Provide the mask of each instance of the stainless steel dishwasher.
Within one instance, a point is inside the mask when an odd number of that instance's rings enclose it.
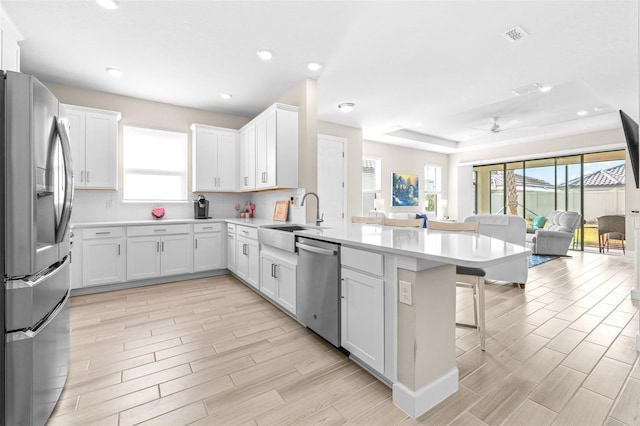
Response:
[[[335,346],[340,348],[340,245],[297,236],[296,245],[298,253],[297,278],[297,311],[298,319],[306,326]]]

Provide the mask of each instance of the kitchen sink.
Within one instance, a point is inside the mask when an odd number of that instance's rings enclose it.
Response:
[[[297,225],[274,225],[272,226],[267,226],[268,229],[272,229],[281,231],[290,232],[298,231],[307,229],[309,228]]]
[[[301,231],[309,228],[304,226],[288,224],[281,225],[267,225],[258,228],[258,241],[262,244],[274,247],[291,252],[295,252],[295,236],[294,231]]]

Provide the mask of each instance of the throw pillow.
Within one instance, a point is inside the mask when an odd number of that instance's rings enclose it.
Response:
[[[546,223],[547,220],[546,217],[542,216],[538,216],[533,219],[532,227],[535,229],[539,229],[543,228]]]
[[[423,228],[427,228],[427,218],[426,214],[416,214],[416,219],[423,219]]]

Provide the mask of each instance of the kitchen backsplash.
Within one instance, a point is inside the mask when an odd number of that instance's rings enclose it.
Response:
[[[140,203],[120,201],[120,192],[110,191],[76,190],[74,194],[74,200],[71,220],[76,223],[84,222],[128,220],[142,220],[151,219],[151,209],[155,207],[165,207],[165,219],[193,219],[193,201],[199,193],[192,193],[189,202],[167,203],[154,203],[148,202]],[[299,206],[301,195],[306,191],[302,189],[269,191],[264,192],[224,194],[218,193],[202,193],[209,202],[209,215],[214,218],[233,218],[237,216],[235,208],[236,202],[242,206],[249,202],[256,204],[255,217],[261,219],[272,219],[276,201],[289,200],[294,197],[295,203],[289,207],[289,221],[301,223],[305,222],[305,208]]]

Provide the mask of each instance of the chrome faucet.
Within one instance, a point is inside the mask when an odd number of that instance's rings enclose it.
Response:
[[[317,194],[313,192],[307,192],[303,197],[300,205],[304,207],[305,200],[307,196],[311,195],[315,196],[317,201],[316,218],[316,226],[319,226],[323,221],[323,214],[321,218],[319,208],[319,198]]]

